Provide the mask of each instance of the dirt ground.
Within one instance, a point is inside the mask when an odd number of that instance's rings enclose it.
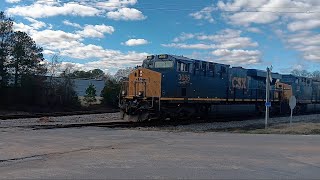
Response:
[[[205,132],[200,133],[190,132],[170,132],[156,131],[124,130],[105,128],[89,127],[84,128],[68,128],[35,130],[19,128],[0,128],[0,179],[315,179],[320,177],[320,135],[288,135],[227,133]]]
[[[320,123],[294,123],[291,125],[287,123],[285,124],[279,124],[270,126],[266,129],[262,128],[256,129],[251,129],[247,130],[245,129],[241,129],[231,130],[231,132],[245,133],[256,134],[291,134],[310,135],[315,135],[320,134]]]

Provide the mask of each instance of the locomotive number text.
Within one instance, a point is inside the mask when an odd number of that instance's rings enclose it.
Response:
[[[180,84],[186,84],[190,83],[190,75],[184,74],[179,74],[178,76],[178,80]]]

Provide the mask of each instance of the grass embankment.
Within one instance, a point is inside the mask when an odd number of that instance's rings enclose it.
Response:
[[[266,129],[259,127],[261,128],[256,129],[252,129],[252,128],[244,130],[242,129],[238,129],[232,130],[232,132],[239,133],[259,134],[291,134],[310,135],[314,135],[319,134],[320,136],[320,123],[293,123],[290,127],[290,124],[282,124],[272,125],[270,126]]]

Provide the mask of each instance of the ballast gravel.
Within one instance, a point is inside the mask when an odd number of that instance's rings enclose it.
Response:
[[[191,132],[195,132],[216,131],[226,131],[229,129],[242,129],[251,128],[264,127],[265,125],[265,119],[261,118],[259,119],[255,119],[245,120],[246,118],[245,116],[243,121],[216,122],[204,123],[199,123],[184,125],[172,126],[150,127],[140,127],[135,129],[146,130],[153,130],[157,131],[157,130],[177,132],[185,132],[183,131]],[[320,114],[313,114],[311,115],[306,115],[294,116],[292,120],[292,123],[302,122],[306,123],[311,122],[316,123],[320,123]],[[270,118],[268,121],[268,126],[279,124],[290,123],[290,118],[289,116],[287,117],[280,117]]]
[[[30,127],[34,126],[49,125],[58,125],[81,124],[88,124],[92,123],[117,122],[124,122],[119,117],[120,113],[106,113],[102,114],[77,115],[69,116],[50,117],[34,118],[16,119],[4,120],[0,120],[0,128]],[[185,125],[179,125],[175,126],[171,125],[163,126],[134,127],[129,129],[141,130],[166,131],[180,132],[185,131],[195,132],[214,131],[220,131],[237,128],[260,127],[264,127],[265,121],[263,118],[246,120],[245,116],[242,121],[217,122],[203,123],[197,123]],[[320,123],[320,114],[313,114],[311,115],[302,115],[293,117],[293,123],[300,122],[304,122],[306,123],[311,122],[316,123]],[[281,124],[290,122],[290,117],[277,117],[269,119],[268,124],[269,125]]]

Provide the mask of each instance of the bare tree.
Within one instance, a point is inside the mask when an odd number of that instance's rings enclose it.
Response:
[[[53,54],[51,57],[50,61],[47,66],[48,68],[48,75],[52,77],[56,77],[57,75],[57,73],[61,67],[61,56],[58,54]]]
[[[310,72],[306,70],[300,70],[294,69],[296,70],[292,70],[291,73],[293,75],[298,76],[311,78],[315,79],[320,80],[320,71],[316,70],[317,71]]]
[[[0,87],[3,87],[7,85],[7,72],[5,64],[6,64],[10,50],[10,45],[9,40],[13,31],[13,20],[7,17],[4,13],[5,12],[0,12]]]
[[[124,78],[126,78],[130,75],[129,74],[135,69],[131,67],[128,67],[124,69],[119,69],[115,74],[114,76],[117,81],[119,81]]]

